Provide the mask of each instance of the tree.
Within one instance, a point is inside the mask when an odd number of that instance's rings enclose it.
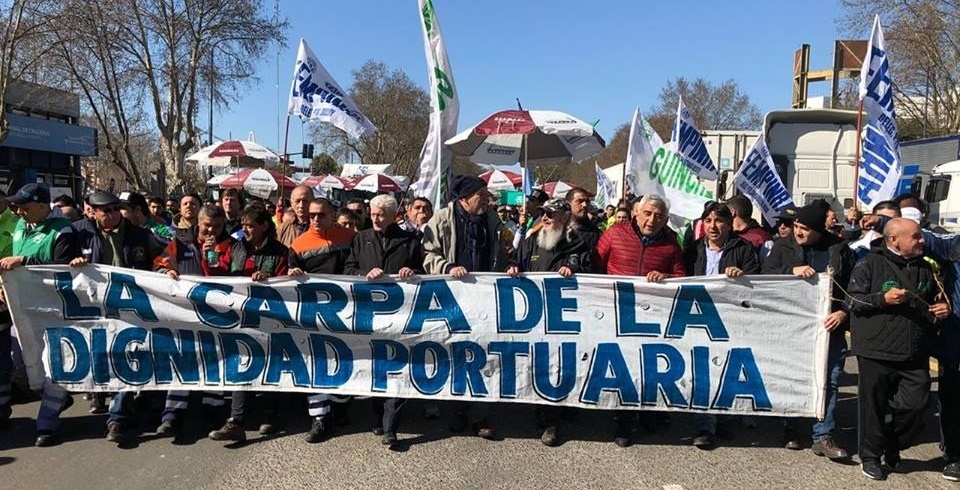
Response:
[[[897,116],[906,131],[901,133],[901,139],[905,139],[919,126],[915,136],[942,136],[960,132],[960,2],[939,0],[841,0],[844,16],[840,25],[847,33],[860,38],[869,36],[875,13],[880,13],[892,75]]]
[[[283,42],[288,22],[266,16],[260,0],[116,0],[112,2],[98,2],[94,0],[68,0],[61,3],[60,40],[72,43],[62,54],[86,58],[78,61],[68,70],[85,92],[90,107],[99,106],[98,121],[103,132],[116,131],[120,136],[112,143],[118,164],[137,180],[137,173],[125,150],[129,143],[126,139],[136,128],[128,123],[127,119],[136,119],[136,107],[143,106],[145,114],[158,134],[161,158],[157,174],[160,193],[166,195],[168,171],[173,170],[172,185],[181,185],[185,176],[184,158],[200,142],[200,130],[196,121],[199,107],[210,92],[216,94],[214,104],[232,101],[247,84],[256,80],[249,75],[272,42]],[[95,36],[107,36],[92,45],[99,49],[85,50]]]
[[[9,124],[6,118],[6,109],[8,102],[6,98],[8,89],[22,79],[28,72],[37,69],[37,62],[55,46],[50,40],[50,35],[56,28],[55,18],[48,11],[53,3],[49,0],[14,0],[8,1],[0,0],[0,11],[3,15],[0,19],[0,145],[6,139],[9,129]]]
[[[311,160],[310,169],[312,175],[319,175],[340,174],[341,167],[332,156],[326,153],[322,153]]]
[[[762,126],[763,121],[761,112],[740,89],[732,79],[715,86],[701,77],[691,82],[682,76],[668,82],[659,95],[659,105],[650,110],[648,120],[655,130],[668,141],[676,114],[680,95],[694,120],[697,128],[702,131],[709,130],[756,130]]]
[[[310,135],[315,142],[330,149],[333,157],[341,161],[356,158],[362,164],[391,164],[395,175],[412,176],[427,132],[430,106],[428,93],[418,86],[400,69],[391,71],[384,63],[369,60],[353,73],[353,82],[348,92],[359,108],[378,129],[374,134],[355,138],[329,124],[318,122],[311,124]]]

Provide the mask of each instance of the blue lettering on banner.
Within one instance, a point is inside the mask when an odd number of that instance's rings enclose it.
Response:
[[[373,322],[376,315],[387,315],[395,313],[403,306],[404,296],[402,287],[395,283],[355,283],[352,287],[355,309],[353,328],[355,333],[364,333],[368,334],[373,332]]]
[[[444,345],[434,342],[422,342],[416,344],[410,349],[411,365],[411,379],[414,386],[420,393],[433,395],[441,392],[449,380],[451,365],[450,357]],[[428,372],[428,366],[434,366],[433,373]],[[428,355],[432,356],[430,360],[426,359]]]
[[[525,277],[512,277],[496,279],[496,302],[498,315],[497,328],[498,333],[529,333],[542,319],[544,304],[542,294],[535,282]],[[519,295],[522,306],[521,310],[525,313],[522,318],[518,318],[516,301]]]
[[[174,382],[174,371],[180,383],[187,384],[198,384],[200,380],[195,337],[193,331],[179,329],[175,340],[172,330],[165,328],[160,328],[152,330],[151,346],[154,356],[155,378],[158,384],[169,384]]]
[[[556,402],[566,399],[575,386],[576,380],[577,344],[573,342],[561,342],[560,347],[560,353],[557,364],[551,362],[550,344],[543,342],[537,342],[534,346],[533,364],[534,364],[533,383],[534,389],[538,395],[547,400]],[[553,366],[557,369],[556,384],[554,381]]]
[[[408,350],[402,343],[391,340],[372,340],[371,345],[372,368],[371,385],[371,390],[375,392],[386,392],[388,377],[393,374],[400,374],[407,367],[409,357]]]
[[[684,338],[687,327],[699,327],[705,329],[711,341],[729,341],[729,335],[711,297],[703,285],[681,285],[676,294],[673,308],[670,314],[665,336],[667,338]]]
[[[469,341],[460,341],[452,343],[452,363],[453,375],[451,393],[455,395],[464,395],[469,391],[472,397],[484,397],[489,395],[480,370],[486,366],[486,354],[479,344]]]
[[[265,366],[265,351],[258,341],[248,334],[228,332],[220,335],[224,365],[224,382],[229,385],[246,385],[260,378]]]
[[[48,328],[45,332],[51,370],[50,376],[53,382],[65,384],[82,382],[88,375],[90,368],[90,352],[86,339],[81,332],[70,328]],[[75,360],[69,370],[63,360],[69,357]],[[69,351],[69,355],[63,351]]]
[[[352,376],[354,360],[352,352],[343,340],[337,337],[328,335],[310,334],[310,342],[313,365],[313,375],[312,388],[336,388],[342,386]],[[332,364],[335,368],[332,372],[328,369]]]
[[[64,319],[76,320],[95,319],[102,317],[101,311],[98,307],[82,305],[74,290],[72,272],[59,272],[54,274],[54,278],[56,290],[62,301]]]
[[[240,320],[238,313],[230,308],[223,311],[218,311],[207,303],[207,297],[212,292],[217,292],[228,296],[233,290],[232,286],[225,284],[200,282],[194,285],[188,293],[187,297],[192,303],[199,320],[204,324],[214,328],[225,329],[231,328],[237,325]]]
[[[116,376],[126,384],[138,386],[148,384],[153,378],[154,368],[151,352],[139,347],[145,347],[148,335],[148,330],[138,327],[131,327],[121,330],[114,338],[113,344],[110,349],[110,356]],[[130,348],[132,343],[136,348]]]
[[[461,308],[445,280],[439,279],[421,281],[417,288],[415,296],[413,311],[409,320],[404,328],[403,334],[421,333],[426,322],[444,322],[450,333],[470,333],[470,326]]]
[[[636,315],[637,303],[634,283],[630,282],[617,281],[615,284],[617,317],[617,336],[640,336],[655,337],[661,335],[661,327],[659,323],[643,322],[637,322]]]
[[[95,329],[91,331],[91,355],[93,383],[99,385],[104,385],[108,384],[111,378],[110,364],[107,334],[106,330],[102,329]]]
[[[310,330],[319,330],[320,325],[330,332],[339,332],[344,333],[350,331],[338,314],[348,305],[348,294],[340,287],[334,283],[311,282],[297,285],[299,312],[298,319],[301,326]]]
[[[721,383],[713,408],[728,409],[733,407],[734,399],[743,397],[751,400],[754,410],[772,411],[772,405],[768,396],[762,376],[757,367],[751,348],[734,348],[729,351],[721,379]]]
[[[547,309],[546,314],[546,334],[575,334],[580,333],[580,322],[575,320],[567,320],[563,318],[564,312],[576,312],[578,309],[576,297],[563,297],[563,291],[574,291],[579,289],[577,281],[575,277],[545,278],[543,284],[545,292]]]
[[[282,296],[273,288],[254,284],[249,286],[248,295],[241,308],[242,314],[240,326],[259,328],[263,317],[275,320],[285,327],[290,327],[296,324]]]
[[[614,343],[600,343],[596,347],[588,376],[580,398],[581,403],[598,404],[602,392],[611,392],[616,394],[621,405],[634,406],[639,404],[639,395],[622,353],[618,345]]]
[[[674,407],[687,407],[687,401],[681,392],[677,384],[685,372],[685,362],[679,351],[674,347],[667,344],[644,344],[641,349],[643,390],[643,405],[657,405],[658,395],[662,395],[667,405]],[[661,359],[665,362],[666,370],[660,371],[659,366]]]
[[[111,272],[104,304],[106,318],[120,318],[120,311],[134,311],[142,321],[154,322],[158,321],[147,294],[137,283],[133,275]]]
[[[301,352],[291,334],[286,332],[279,332],[270,334],[269,352],[267,359],[266,375],[264,381],[268,385],[279,385],[284,373],[289,373],[293,386],[302,387],[310,387],[310,378],[306,363]]]
[[[489,353],[500,357],[500,396],[503,398],[515,398],[517,394],[517,356],[528,356],[529,352],[529,343],[525,342],[518,342],[499,341],[490,343],[487,349]]]

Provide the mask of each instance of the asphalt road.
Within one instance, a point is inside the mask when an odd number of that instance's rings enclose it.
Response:
[[[751,489],[784,488],[807,489],[874,488],[897,489],[960,489],[960,484],[941,479],[936,416],[933,405],[918,445],[904,452],[907,474],[891,474],[886,482],[871,482],[861,475],[857,458],[843,465],[815,456],[809,450],[791,451],[780,447],[781,425],[776,419],[762,418],[752,430],[733,423],[731,435],[712,451],[702,451],[691,446],[692,422],[688,415],[673,414],[668,425],[658,425],[653,433],[639,428],[632,447],[621,449],[609,442],[612,426],[609,414],[598,411],[582,411],[564,427],[565,443],[552,449],[540,444],[531,407],[506,404],[495,408],[495,423],[502,440],[490,441],[448,431],[450,406],[442,406],[445,417],[439,421],[423,420],[421,402],[407,404],[401,436],[405,443],[393,450],[381,445],[379,438],[370,433],[371,417],[367,400],[355,400],[351,406],[351,420],[333,439],[312,446],[301,440],[309,425],[297,400],[288,405],[286,433],[270,438],[259,438],[252,424],[245,444],[226,444],[206,439],[199,420],[187,427],[188,436],[177,440],[155,438],[152,422],[144,421],[144,430],[119,447],[104,440],[105,415],[87,415],[87,403],[77,396],[77,403],[63,415],[63,444],[50,448],[33,448],[33,419],[39,403],[16,405],[11,426],[0,434],[0,480],[6,488],[49,489],[160,488],[168,489],[309,488],[514,488]],[[839,442],[849,450],[856,448],[854,376],[846,376],[839,406]]]

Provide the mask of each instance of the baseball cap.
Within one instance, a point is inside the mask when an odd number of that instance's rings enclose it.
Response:
[[[119,196],[119,200],[122,205],[133,207],[138,207],[143,212],[147,212],[149,208],[145,196],[136,192],[124,191]]]
[[[565,199],[559,198],[553,198],[548,201],[540,207],[545,213],[565,212],[566,213],[570,212],[570,208],[569,204]]]
[[[7,202],[19,206],[31,202],[50,204],[50,192],[49,188],[46,184],[38,183],[32,183],[25,185],[18,190],[16,194],[7,197]]]

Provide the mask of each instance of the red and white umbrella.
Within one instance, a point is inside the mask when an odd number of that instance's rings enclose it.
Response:
[[[349,190],[360,190],[374,193],[395,192],[401,192],[406,190],[407,186],[403,180],[397,177],[393,177],[383,174],[370,174],[357,177],[351,180],[346,188]]]
[[[559,111],[509,110],[495,113],[474,126],[444,142],[457,155],[470,157],[472,162],[501,165],[508,165],[520,162],[531,165],[577,163],[599,154],[606,144],[591,124]]]
[[[522,175],[514,172],[498,170],[493,170],[482,173],[478,176],[487,183],[488,190],[513,190],[522,184]]]
[[[302,180],[300,184],[312,187],[317,187],[339,189],[345,189],[349,182],[349,179],[344,179],[331,174],[327,175],[312,176]]]
[[[226,189],[231,188],[242,189],[255,196],[263,198],[268,198],[270,194],[282,188],[284,190],[291,190],[297,186],[298,182],[277,172],[263,169],[245,169],[227,178],[220,183],[220,189]]]
[[[230,140],[213,144],[203,148],[185,159],[189,162],[194,162],[198,165],[203,166],[224,167],[236,165],[243,163],[259,163],[269,166],[277,166],[280,160],[279,156],[267,148],[253,141]]]
[[[567,193],[576,185],[561,181],[556,181],[554,182],[549,182],[543,185],[542,188],[545,193],[552,198],[565,198]]]

